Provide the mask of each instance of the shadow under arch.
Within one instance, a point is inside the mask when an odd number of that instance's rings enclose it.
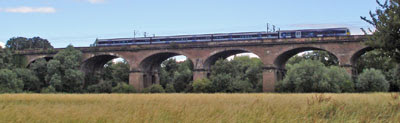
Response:
[[[193,66],[193,61],[187,56],[183,54],[179,53],[171,52],[160,52],[158,53],[152,54],[143,59],[140,63],[139,66],[140,71],[143,73],[142,79],[142,83],[144,88],[151,86],[153,84],[160,84],[159,71],[161,67],[161,63],[166,60],[173,57],[178,56],[184,56],[188,59],[186,60],[190,60]]]
[[[370,47],[367,47],[363,48],[359,50],[353,54],[352,55],[350,61],[352,63],[349,63],[353,66],[352,75],[358,75],[359,70],[358,72],[357,69],[354,68],[357,66],[358,66],[358,61],[362,55],[370,51],[374,50],[374,48]]]
[[[51,56],[46,56],[38,58],[37,58],[27,62],[29,63],[26,65],[26,68],[30,68],[32,66],[30,65],[34,63],[38,60],[41,59],[45,59],[46,63],[47,62],[53,59],[55,57]]]
[[[247,50],[241,49],[227,49],[225,50],[216,52],[208,56],[209,57],[205,60],[204,64],[204,68],[207,70],[210,70],[212,65],[214,65],[217,60],[221,59],[225,59],[229,57],[230,56],[243,53],[253,53]]]
[[[297,54],[307,51],[317,50],[320,51],[324,51],[328,53],[329,55],[334,56],[335,60],[338,61],[338,57],[334,54],[327,50],[321,48],[311,47],[299,47],[297,48],[296,48],[285,51],[279,55],[278,56],[274,61],[274,65],[275,65],[277,70],[275,71],[277,72],[276,75],[277,80],[283,80],[284,77],[286,73],[286,67],[285,69],[286,64],[289,59]]]

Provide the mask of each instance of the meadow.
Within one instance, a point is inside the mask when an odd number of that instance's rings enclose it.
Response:
[[[264,94],[0,94],[0,122],[30,122],[35,123],[52,122],[80,122],[84,123],[91,122],[115,122],[119,123],[130,122],[167,122],[175,123],[180,122],[203,123],[220,122],[224,123],[241,122],[400,122],[400,101],[398,93],[377,93],[355,94],[283,94],[268,93]]]

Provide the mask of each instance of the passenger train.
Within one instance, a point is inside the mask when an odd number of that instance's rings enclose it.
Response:
[[[294,30],[284,30],[276,32],[252,32],[230,33],[204,34],[196,35],[190,35],[168,36],[142,37],[138,38],[128,38],[106,39],[97,39],[94,46],[102,46],[125,45],[130,45],[151,44],[166,44],[174,42],[177,43],[200,42],[208,42],[212,41],[216,42],[221,41],[227,41],[250,40],[274,39],[287,38],[306,38],[321,37],[344,36],[350,35],[350,32],[348,28],[327,28],[325,29],[316,29]]]

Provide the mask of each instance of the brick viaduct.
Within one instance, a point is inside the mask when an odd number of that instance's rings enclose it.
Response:
[[[82,47],[76,48],[83,52],[83,56],[82,60],[81,69],[85,72],[95,71],[103,68],[104,64],[113,59],[118,57],[127,60],[130,66],[130,70],[129,83],[139,90],[140,90],[154,83],[158,83],[159,80],[157,71],[163,61],[171,57],[179,55],[183,55],[193,62],[194,66],[193,77],[194,80],[200,79],[206,77],[210,70],[210,68],[218,59],[223,58],[240,53],[253,53],[259,56],[263,64],[263,92],[273,92],[274,88],[275,82],[282,78],[283,73],[286,61],[291,57],[298,53],[309,50],[321,50],[329,52],[337,58],[340,66],[346,68],[350,75],[355,73],[354,67],[357,59],[364,53],[371,49],[362,44],[366,37],[364,36],[344,36],[342,37],[305,38],[287,39],[248,40],[238,41],[214,42],[172,43],[168,44],[133,45],[121,46],[97,47]],[[40,58],[50,59],[59,49],[51,50],[25,50],[18,53],[26,56],[28,63],[31,63]]]

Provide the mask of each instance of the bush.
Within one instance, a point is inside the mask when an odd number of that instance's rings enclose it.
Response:
[[[346,70],[342,68],[335,66],[330,66],[328,70],[326,73],[327,74],[329,83],[336,83],[341,92],[354,92],[354,84],[350,75],[351,74],[348,74]]]
[[[112,88],[112,92],[115,93],[134,93],[136,92],[135,88],[131,85],[127,84],[123,82],[119,82],[117,86]]]
[[[252,83],[251,83],[247,81],[241,80],[237,80],[232,83],[233,92],[243,92],[241,93],[248,92],[254,92],[255,90],[256,89],[253,89],[253,87]]]
[[[204,92],[202,93],[210,92],[212,84],[212,83],[209,79],[205,78],[197,80],[195,80],[192,84],[194,93],[195,92]]]
[[[169,83],[166,85],[165,92],[170,93],[175,93],[176,92],[173,84]]]
[[[55,88],[53,86],[49,86],[45,88],[42,88],[40,93],[56,93],[57,92]]]
[[[110,81],[103,81],[97,84],[88,86],[87,90],[90,92],[95,93],[111,93],[112,91],[112,82]]]
[[[16,73],[8,69],[0,69],[0,93],[13,93],[22,92],[24,85],[23,81],[19,78],[18,77]]]
[[[165,93],[165,91],[163,87],[159,84],[153,84],[155,85],[151,85],[151,86],[144,89],[143,92],[144,93]]]
[[[389,83],[385,78],[385,77],[380,70],[372,69],[365,69],[367,70],[363,70],[363,71],[358,77],[356,85],[356,89],[361,92],[387,92],[389,89]]]
[[[276,87],[277,91],[284,92],[349,92],[353,91],[353,84],[350,76],[344,69],[337,67],[333,67],[327,68],[324,64],[319,61],[313,60],[304,60],[299,63],[292,65],[289,69],[286,76],[283,81],[277,83]]]

